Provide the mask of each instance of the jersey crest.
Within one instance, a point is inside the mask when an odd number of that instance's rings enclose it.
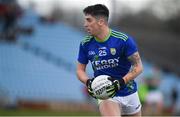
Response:
[[[115,55],[116,53],[116,49],[114,48],[110,48],[110,51],[112,55]]]

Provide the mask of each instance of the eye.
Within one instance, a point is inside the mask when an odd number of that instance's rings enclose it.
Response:
[[[93,21],[89,18],[85,19],[89,22]]]

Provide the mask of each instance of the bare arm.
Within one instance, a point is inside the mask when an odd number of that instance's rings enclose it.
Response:
[[[132,65],[132,68],[123,78],[125,82],[126,83],[127,83],[132,80],[136,78],[143,70],[143,68],[140,56],[138,52],[135,52],[134,54],[128,57],[128,58]]]
[[[86,84],[87,80],[89,79],[86,73],[86,64],[82,64],[78,62],[77,66],[77,70],[76,71],[78,79],[83,83]]]

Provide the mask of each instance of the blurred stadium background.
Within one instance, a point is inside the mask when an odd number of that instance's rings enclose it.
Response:
[[[139,46],[139,50],[143,58],[144,72],[136,79],[139,85],[139,93],[141,101],[143,105],[143,115],[180,115],[180,13],[180,0],[98,0],[100,1],[92,0],[25,0],[0,0],[0,115],[61,115],[78,116],[99,115],[96,102],[92,98],[88,96],[84,87],[77,79],[75,73],[76,61],[79,43],[86,34],[83,30],[83,15],[82,10],[85,6],[97,3],[102,3],[108,6],[111,14],[110,19],[110,26],[115,29],[129,34],[134,36]],[[92,77],[92,71],[88,66],[88,75]]]

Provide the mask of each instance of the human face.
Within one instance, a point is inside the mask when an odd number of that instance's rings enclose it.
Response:
[[[90,15],[85,15],[85,19],[84,24],[85,30],[90,34],[94,36],[95,36],[99,33],[101,24],[99,20],[94,17]]]

